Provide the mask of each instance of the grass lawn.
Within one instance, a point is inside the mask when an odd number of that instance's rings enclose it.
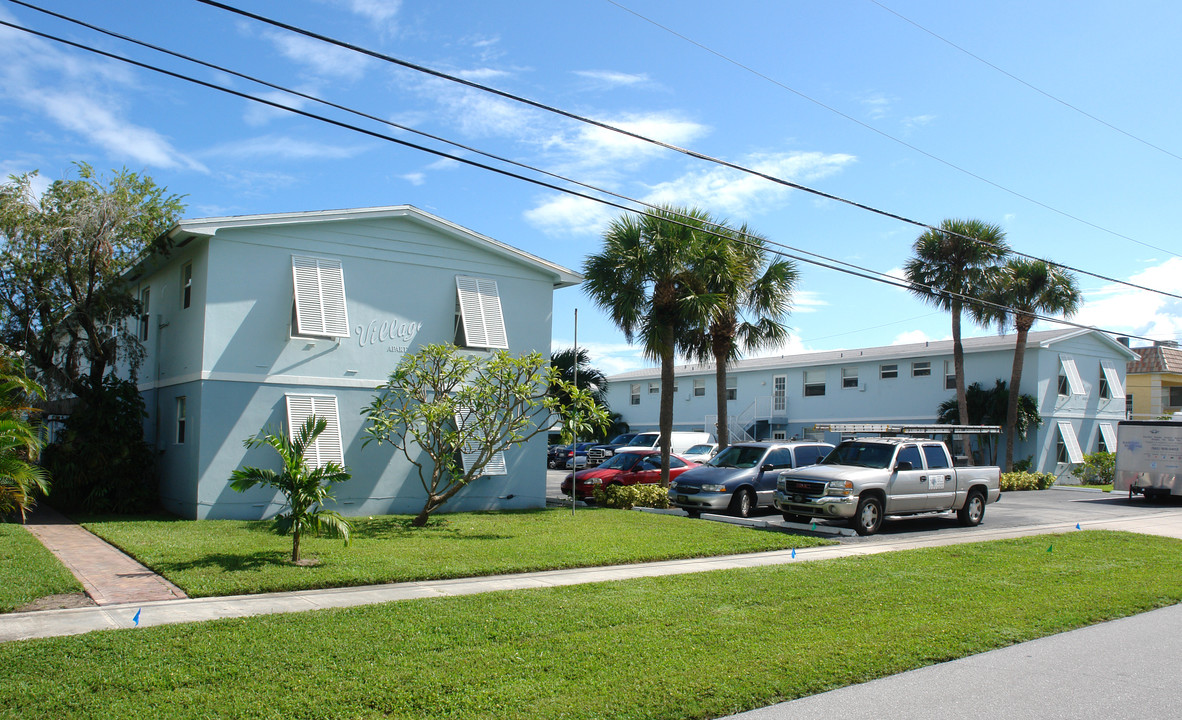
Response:
[[[761,531],[670,515],[602,509],[581,509],[573,514],[568,510],[448,514],[439,516],[426,528],[409,528],[407,516],[357,518],[349,548],[339,539],[304,538],[301,543],[303,556],[319,558],[317,567],[297,567],[290,564],[291,537],[274,535],[269,522],[123,519],[84,521],[83,525],[175,583],[192,597],[227,595],[462,577],[745,553],[829,544],[828,540]]]
[[[83,592],[82,586],[57,558],[23,527],[8,523],[0,523],[0,612],[9,612],[36,599],[50,595]]]
[[[145,718],[149,717],[288,718],[706,718],[766,705],[1182,601],[1182,541],[1098,530],[781,566],[404,602],[366,607],[105,632],[0,645],[0,717]]]

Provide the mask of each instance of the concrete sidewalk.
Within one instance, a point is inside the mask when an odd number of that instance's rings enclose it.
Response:
[[[99,574],[118,583],[141,583],[142,594],[130,600],[92,607],[0,614],[0,642],[83,633],[99,630],[182,623],[224,618],[372,604],[429,597],[455,596],[503,590],[548,587],[691,573],[722,569],[756,567],[1009,538],[1038,534],[1074,532],[1075,524],[1055,523],[1014,529],[975,528],[933,536],[751,554],[436,581],[426,581],[358,587],[210,598],[186,599],[173,586],[144,568],[128,558],[135,568],[121,569],[114,563],[101,574],[86,560],[107,552],[122,553],[91,535],[107,551],[77,537],[70,541],[54,539],[59,557],[72,558],[66,563],[86,577],[102,597],[113,598],[114,590],[105,590]],[[1083,529],[1111,529],[1167,535],[1182,538],[1182,516],[1175,513],[1083,525]]]

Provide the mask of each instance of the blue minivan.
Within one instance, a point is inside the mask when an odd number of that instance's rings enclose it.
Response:
[[[668,494],[671,505],[683,509],[692,517],[697,517],[702,512],[726,512],[741,517],[748,517],[756,507],[772,506],[773,496],[780,471],[814,464],[834,449],[832,444],[809,441],[771,441],[738,443],[729,446],[702,465],[680,475],[669,487]]]

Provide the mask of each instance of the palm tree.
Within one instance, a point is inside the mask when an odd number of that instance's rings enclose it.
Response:
[[[964,371],[964,354],[961,336],[961,317],[965,299],[975,297],[983,283],[987,268],[992,267],[1010,252],[1001,227],[976,220],[945,219],[939,229],[929,229],[919,236],[913,247],[914,257],[907,261],[904,270],[911,292],[930,304],[951,313],[956,391],[961,424],[968,424]],[[972,464],[971,444],[967,435],[964,440],[964,454]]]
[[[309,417],[291,439],[284,433],[266,432],[249,438],[243,442],[248,449],[269,444],[282,459],[283,468],[279,472],[247,466],[234,471],[231,477],[231,488],[241,493],[257,485],[269,486],[285,495],[287,511],[274,518],[275,530],[281,534],[291,533],[293,537],[291,562],[300,563],[300,540],[305,531],[343,537],[345,544],[349,542],[350,523],[336,511],[324,509],[324,503],[332,500],[331,485],[350,479],[351,475],[346,469],[331,461],[310,469],[304,457],[305,453],[327,426],[327,419],[313,415]]]
[[[604,373],[590,364],[590,354],[586,348],[570,348],[551,353],[550,365],[558,370],[560,374],[557,380],[573,384],[577,381],[578,387],[589,391],[598,404],[606,408],[607,380]],[[550,395],[562,397],[556,390],[558,385],[551,385]]]
[[[1014,258],[1006,263],[990,278],[982,298],[990,304],[977,306],[972,312],[979,321],[997,323],[1003,332],[1011,325],[1016,331],[1015,350],[1010,388],[1020,388],[1027,337],[1037,315],[1062,315],[1068,318],[1078,310],[1082,302],[1082,294],[1073,275],[1060,267],[1041,260]],[[1010,393],[1005,422],[1006,432],[1005,467],[1006,472],[1012,471],[1014,442],[1018,429],[1018,392]]]
[[[28,418],[35,410],[28,406],[32,400],[45,397],[41,386],[27,377],[21,359],[6,355],[0,355],[0,516],[16,512],[20,514],[21,522],[25,522],[28,512],[35,504],[38,495],[46,495],[49,490],[48,474],[36,462],[44,443],[39,430]]]
[[[969,424],[992,425],[1004,425],[1010,394],[1005,380],[997,379],[994,388],[987,390],[979,383],[973,383],[966,388]],[[1035,398],[1027,393],[1019,397],[1017,420],[1014,428],[1017,435],[1024,438],[1028,428],[1040,426],[1042,422]],[[943,424],[959,424],[959,407],[955,397],[941,403],[938,407],[937,422]],[[991,436],[985,436],[990,452],[989,464],[996,464],[996,447]]]
[[[792,297],[798,278],[797,268],[793,262],[781,257],[770,259],[765,247],[766,239],[750,230],[745,223],[737,231],[720,222],[715,239],[711,242],[703,269],[706,288],[720,295],[721,305],[707,325],[684,340],[689,353],[695,359],[704,363],[712,360],[715,365],[718,451],[725,449],[729,443],[729,421],[727,403],[726,367],[744,352],[774,346],[788,339],[788,330],[781,320],[790,310]]]
[[[700,327],[709,322],[721,301],[720,297],[703,286],[700,270],[706,244],[704,227],[711,221],[705,211],[665,207],[638,217],[627,215],[612,221],[604,235],[604,246],[601,251],[588,257],[584,263],[585,291],[597,305],[608,312],[614,323],[623,331],[628,343],[639,337],[645,357],[660,362],[662,387],[659,420],[662,465],[661,484],[667,487],[669,480],[670,435],[673,423],[673,393],[675,357],[685,328]]]

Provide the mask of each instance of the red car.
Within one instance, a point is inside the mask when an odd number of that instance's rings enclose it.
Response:
[[[616,454],[598,466],[580,471],[565,478],[560,487],[563,494],[570,495],[572,482],[577,482],[577,495],[580,500],[593,499],[594,489],[598,487],[606,488],[611,485],[630,485],[642,483],[660,483],[661,467],[660,451],[640,450]],[[670,480],[684,472],[699,465],[675,455],[670,455]]]

